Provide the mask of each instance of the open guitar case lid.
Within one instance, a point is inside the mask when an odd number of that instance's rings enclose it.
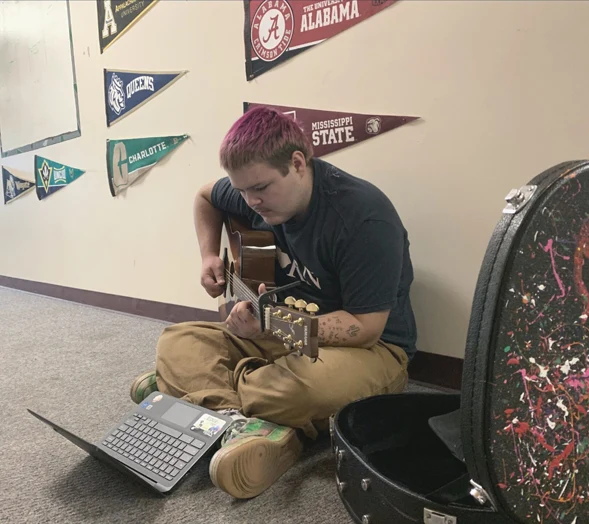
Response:
[[[403,523],[449,524],[526,523],[584,524],[589,522],[589,344],[589,262],[589,202],[589,161],[572,161],[553,166],[507,196],[507,204],[489,242],[476,285],[467,336],[461,393],[406,393],[370,397],[353,402],[337,412],[331,419],[331,435],[336,461],[336,483],[342,501],[354,521],[362,524]]]

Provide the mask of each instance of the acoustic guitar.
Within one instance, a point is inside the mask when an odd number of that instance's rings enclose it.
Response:
[[[293,296],[288,296],[282,304],[276,302],[276,294],[298,286],[301,282],[296,282],[280,287],[275,287],[275,263],[277,252],[273,233],[253,230],[236,216],[225,214],[221,243],[221,255],[225,268],[225,293],[219,297],[219,311],[222,321],[226,320],[237,301],[250,301],[252,305],[252,314],[259,320],[262,331],[272,335],[284,343],[286,348],[308,357],[314,361],[318,359],[318,319],[316,315],[319,309],[316,304],[298,300]],[[261,282],[266,285],[267,292],[258,296],[258,289]]]

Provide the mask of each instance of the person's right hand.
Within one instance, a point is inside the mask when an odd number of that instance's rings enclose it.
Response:
[[[225,280],[224,275],[224,262],[217,256],[210,256],[203,259],[202,263],[201,284],[212,298],[216,298],[224,293]]]

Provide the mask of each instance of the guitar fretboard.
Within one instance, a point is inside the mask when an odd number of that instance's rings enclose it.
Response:
[[[230,285],[233,292],[240,300],[250,301],[254,310],[253,313],[256,318],[260,320],[260,314],[258,302],[258,298],[238,276],[226,269],[225,270],[225,276],[226,282]]]

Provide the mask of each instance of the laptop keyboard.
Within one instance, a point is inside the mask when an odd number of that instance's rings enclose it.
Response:
[[[110,449],[142,466],[163,478],[172,481],[205,444],[202,440],[191,437],[148,417],[139,414],[135,414],[110,434],[102,443]]]

